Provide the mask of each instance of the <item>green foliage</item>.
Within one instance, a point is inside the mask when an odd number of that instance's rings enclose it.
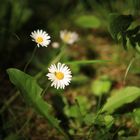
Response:
[[[125,88],[120,90],[115,93],[115,95],[111,96],[113,97],[108,98],[107,102],[106,102],[101,111],[103,112],[112,113],[117,109],[125,104],[133,102],[135,100],[139,97],[140,97],[140,88],[136,87],[127,87]]]
[[[73,65],[76,64],[80,65],[89,64],[100,63],[111,62],[108,60],[81,60],[79,61],[73,61],[65,62],[65,64]]]
[[[126,33],[126,35],[128,38],[130,44],[139,52],[140,52],[140,26],[137,26],[133,28],[128,30]]]
[[[95,115],[94,113],[90,113],[86,114],[86,116],[84,118],[84,120],[85,124],[90,125],[94,123],[95,121],[96,116]]]
[[[31,10],[26,7],[26,2],[23,2],[18,0],[14,0],[12,2],[11,0],[11,5],[12,9],[11,12],[11,18],[10,25],[12,29],[13,30],[15,31],[16,29],[21,27],[30,17],[32,13]]]
[[[73,76],[72,81],[74,84],[79,85],[84,84],[89,81],[89,78],[86,76],[82,74],[80,74],[76,76]]]
[[[104,126],[109,129],[110,127],[111,129],[111,127],[114,123],[115,119],[110,115],[102,115],[90,113],[88,114],[86,114],[86,116],[84,118],[85,125],[86,124],[90,126],[95,124],[99,126]]]
[[[109,77],[104,76],[102,77],[101,77],[98,79],[92,82],[91,90],[93,94],[97,96],[102,96],[100,95],[104,94],[108,93],[111,87],[112,83],[108,78]]]
[[[105,125],[108,129],[109,128],[111,127],[114,122],[114,118],[110,115],[107,115],[104,117]]]
[[[27,1],[25,0],[24,2],[22,1],[16,0],[8,1],[6,0],[2,2],[0,8],[1,8],[0,17],[1,21],[0,22],[2,25],[1,29],[3,28],[5,30],[12,31],[12,32],[22,27],[24,23],[26,23],[31,16],[32,15],[32,11],[27,7]],[[4,19],[7,17],[9,19]]]
[[[78,118],[82,119],[84,115],[86,115],[87,112],[91,105],[90,104],[87,99],[88,98],[86,98],[83,96],[77,96],[75,102],[75,104],[70,106],[66,100],[65,101],[66,106],[65,106],[64,110],[65,114],[69,117]]]
[[[134,120],[136,123],[136,124],[140,125],[140,108],[137,108],[136,110],[135,108],[133,112]]]
[[[75,19],[75,23],[79,26],[85,28],[99,28],[101,23],[100,24],[100,20],[95,16],[91,15],[81,15],[83,16],[79,16],[79,17]]]
[[[80,67],[77,67],[77,65],[71,65],[70,68],[73,73],[74,74],[78,74],[80,71]]]
[[[128,0],[130,1],[130,5],[134,8],[134,11],[138,13],[134,13],[137,14],[138,14],[139,8],[140,10],[140,1],[138,0]]]
[[[131,26],[133,22],[134,24],[134,17],[133,19],[132,15],[121,15],[117,13],[112,13],[111,15],[110,13],[109,20],[109,31],[112,37],[116,40],[121,40],[123,44],[123,46],[126,50],[128,48],[129,44],[139,52],[140,52],[140,35],[139,30],[140,32],[140,26],[135,23],[133,29]]]
[[[8,5],[6,1],[3,1],[0,5],[1,12],[0,13],[0,19],[1,21],[4,17],[5,16]]]
[[[22,138],[20,138],[15,134],[12,133],[8,135],[4,140],[20,140]]]
[[[78,105],[81,113],[83,117],[85,114],[86,114],[91,105],[88,100],[88,99],[83,96],[77,96],[76,99]]]
[[[108,21],[107,19],[110,12],[117,12],[109,15],[109,30],[111,35],[115,40],[123,42],[123,46],[126,48],[131,45],[138,51],[140,52],[140,28],[139,24],[140,0],[120,0],[116,1],[90,0],[75,1],[67,0],[58,1],[54,0],[48,1],[40,1],[4,0],[0,6],[1,10],[0,14],[1,32],[1,43],[4,49],[1,49],[1,56],[3,59],[1,70],[3,71],[10,64],[21,67],[24,63],[26,57],[23,59],[27,51],[30,55],[31,47],[31,41],[26,33],[27,32],[37,28],[45,30],[51,35],[51,42],[56,41],[60,44],[60,48],[56,49],[51,48],[51,43],[49,48],[40,48],[35,57],[32,64],[29,68],[29,73],[36,74],[35,78],[17,69],[7,69],[11,82],[21,91],[15,93],[20,93],[25,100],[38,114],[43,116],[48,122],[48,123],[44,124],[44,120],[34,116],[29,117],[30,112],[25,112],[23,104],[19,104],[20,101],[13,103],[17,95],[12,94],[12,98],[8,98],[12,91],[11,87],[8,87],[9,95],[2,97],[1,103],[5,103],[1,110],[2,120],[1,132],[8,135],[5,139],[3,137],[3,133],[0,137],[4,140],[20,140],[19,135],[25,136],[25,139],[29,139],[30,135],[28,133],[32,132],[32,128],[38,127],[35,132],[31,137],[31,139],[41,135],[46,136],[46,139],[63,139],[57,132],[45,129],[43,128],[48,128],[48,124],[55,128],[67,138],[67,136],[59,125],[60,121],[55,118],[53,113],[56,113],[61,120],[61,125],[67,130],[65,130],[71,137],[71,139],[80,139],[109,140],[116,139],[121,140],[133,139],[131,140],[139,139],[140,109],[138,108],[128,114],[113,113],[115,114],[113,115],[108,114],[114,112],[125,104],[135,101],[140,95],[140,88],[134,87],[128,87],[118,90],[121,82],[122,82],[120,77],[114,79],[116,83],[112,87],[112,82],[107,76],[102,76],[93,81],[93,77],[97,77],[103,72],[110,72],[110,70],[116,66],[115,71],[112,71],[111,75],[114,76],[114,74],[119,75],[124,68],[124,64],[119,67],[119,62],[123,57],[127,57],[126,60],[131,56],[121,53],[118,49],[110,48],[113,42],[108,37],[107,29]],[[47,95],[47,99],[54,104],[52,106],[42,98],[43,90],[37,83],[35,79],[36,77],[43,88],[47,79],[40,76],[45,74],[48,69],[48,64],[50,65],[59,61],[59,60],[69,65],[72,72],[72,81],[70,86],[64,90],[64,94],[61,94],[62,90],[58,90],[54,88],[48,88],[48,93],[54,96]],[[64,50],[59,34],[60,30],[78,30],[80,39],[79,42],[65,47],[68,50]],[[117,64],[110,66],[107,69],[101,66],[89,67],[89,65],[95,66],[93,64],[111,62],[107,60],[95,60],[100,57],[108,59],[115,57]],[[138,85],[139,81],[138,76],[140,75],[133,74],[128,81],[127,85],[131,83]],[[34,118],[29,124],[28,120],[24,123],[24,119],[20,116],[26,113],[27,120],[28,119]],[[106,99],[115,88],[117,92],[110,95],[112,95],[104,105],[103,104]],[[139,74],[139,62],[137,69],[135,67],[135,73]],[[13,38],[18,35],[22,37],[20,41],[15,38]],[[7,54],[6,62],[3,54]],[[7,85],[6,78],[3,83]],[[128,6],[132,7],[136,9],[129,9]],[[2,74],[2,80],[6,77]],[[16,120],[21,117],[17,124]],[[85,65],[85,67],[80,67],[81,65]],[[128,110],[131,104],[128,104]],[[103,106],[102,110],[97,110],[102,107]],[[71,25],[73,22],[76,26]],[[22,55],[18,54],[23,51]],[[121,15],[125,13],[129,15]],[[103,51],[99,50],[103,47]],[[139,135],[137,136],[130,136],[131,135]],[[88,30],[90,29],[97,29],[95,30]],[[133,116],[134,121],[131,120]],[[33,13],[32,19],[30,18]],[[116,58],[115,56],[121,56]],[[34,122],[34,119],[38,120]],[[59,54],[62,50],[63,52]]]
[[[7,70],[7,72],[9,75],[10,81],[18,88],[25,99],[25,101],[33,107],[36,111],[47,119],[50,124],[54,127],[60,132],[65,135],[63,131],[60,127],[59,125],[59,121],[54,117],[51,114],[52,109],[50,105],[45,101],[42,99],[41,94],[43,90],[40,87],[37,83],[35,79],[29,75],[17,69],[11,68]]]
[[[123,36],[125,31],[127,30],[131,23],[132,23],[133,19],[131,15],[121,15],[116,13],[112,13],[111,15],[110,13],[109,20],[109,30],[113,38],[116,40],[118,39],[118,35],[119,33],[122,37]]]
[[[72,106],[68,108],[70,109],[66,109],[65,112],[67,116],[77,118],[81,117],[80,111],[77,105],[72,105]]]
[[[129,137],[120,137],[119,140],[140,140],[140,136],[131,136]]]

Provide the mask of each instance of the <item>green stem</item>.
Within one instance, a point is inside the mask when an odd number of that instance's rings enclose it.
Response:
[[[56,57],[56,58],[51,61],[52,62],[48,64],[50,65],[47,65],[47,67],[36,75],[35,74],[35,79],[40,79],[38,78],[42,77],[43,74],[47,72],[45,71],[48,71],[48,66],[49,66],[52,64],[57,63],[61,58],[64,52],[62,49],[60,52]]]
[[[24,73],[31,62],[34,56],[38,46],[36,46],[33,51],[31,57],[27,63],[26,64],[24,68]]]
[[[42,92],[41,94],[43,97],[45,93],[49,87],[51,82],[49,82],[46,87]]]
[[[129,63],[124,76],[123,83],[125,85],[126,78],[131,67],[135,59],[135,55],[131,60],[130,63]]]
[[[97,106],[97,111],[99,111],[101,104],[102,99],[102,95],[100,95],[99,98]]]

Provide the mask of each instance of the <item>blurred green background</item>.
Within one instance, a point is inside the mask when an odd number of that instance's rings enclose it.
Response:
[[[85,140],[84,134],[88,133],[87,126],[93,122],[89,118],[93,117],[95,112],[105,103],[106,99],[116,91],[128,85],[135,86],[139,86],[140,78],[139,58],[135,61],[126,79],[126,84],[123,83],[125,72],[130,61],[135,53],[136,44],[140,38],[139,29],[132,35],[137,34],[137,38],[132,38],[129,35],[127,39],[123,36],[127,34],[118,35],[118,29],[115,29],[115,23],[110,27],[110,14],[115,13],[122,15],[127,15],[125,22],[125,27],[133,21],[130,29],[135,29],[132,27],[139,27],[140,20],[140,0],[110,0],[106,1],[102,0],[24,0],[2,0],[0,6],[0,86],[0,105],[3,107],[11,98],[16,90],[9,80],[6,69],[12,67],[23,70],[25,65],[30,57],[35,46],[30,37],[31,32],[38,29],[42,29],[48,32],[51,37],[51,42],[56,42],[62,43],[59,34],[61,30],[68,30],[77,32],[79,34],[79,38],[78,42],[68,47],[66,53],[62,59],[62,61],[67,60],[86,60],[97,59],[108,60],[112,61],[108,63],[81,65],[71,65],[70,68],[73,74],[73,79],[71,85],[64,91],[62,96],[58,95],[63,91],[57,91],[54,89],[49,88],[49,92],[46,96],[45,99],[52,103],[57,117],[62,121],[61,125],[68,132],[72,139],[76,140],[81,139]],[[23,125],[30,116],[31,111],[25,104],[22,96],[18,96],[14,101],[1,112],[0,117],[0,139],[9,140],[57,140],[62,140],[62,138],[54,129],[49,126],[45,120],[38,115],[34,114],[32,118],[24,128]],[[119,140],[119,136],[135,136],[139,135],[139,125],[137,126],[132,120],[132,114],[127,113],[132,111],[134,108],[140,105],[137,100],[134,104],[120,109],[116,115],[115,122],[109,128],[107,132],[104,132],[107,121],[105,121],[103,126],[99,125],[101,120],[96,125],[94,136],[86,139],[98,139],[109,140],[110,136],[115,139],[115,135]],[[33,76],[44,69],[57,55],[61,49],[61,44],[59,49],[54,49],[51,44],[46,48],[39,47],[28,69],[28,73]],[[85,118],[86,126],[81,122],[77,107],[75,103],[75,98],[81,106],[81,109],[84,116],[87,112],[92,112]],[[48,79],[44,76],[44,78],[38,80],[42,88],[45,88]],[[116,36],[122,38],[122,40],[116,41]],[[124,46],[129,46],[129,49],[126,51]],[[122,23],[120,18],[116,24]],[[109,121],[113,119],[109,115]],[[131,43],[125,41],[129,39]],[[110,31],[112,26],[114,30]],[[135,114],[138,114],[139,114],[138,110]]]

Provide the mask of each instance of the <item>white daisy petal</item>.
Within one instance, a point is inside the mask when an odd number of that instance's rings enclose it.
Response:
[[[43,46],[41,47],[46,47],[50,44],[51,40],[50,42],[50,37],[47,32],[46,32],[42,30],[37,29],[39,30],[31,32],[31,35],[30,35],[32,39],[32,41],[36,42],[38,47]]]
[[[64,64],[61,64],[60,62],[58,63],[56,64],[58,65],[53,64],[48,68],[49,72],[46,76],[47,76],[50,81],[52,82],[51,86],[53,86],[57,89],[64,89],[66,85],[67,86],[68,86],[72,78],[71,72],[69,68]]]
[[[77,33],[75,32],[68,31],[66,30],[62,30],[64,31],[60,31],[60,37],[62,40],[64,42],[70,45],[71,45],[79,39],[77,38],[79,38]]]

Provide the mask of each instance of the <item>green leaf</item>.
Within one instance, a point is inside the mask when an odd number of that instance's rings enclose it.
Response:
[[[104,118],[105,124],[107,128],[109,128],[113,125],[114,121],[114,118],[110,115],[105,115]]]
[[[75,65],[71,65],[70,68],[73,73],[73,75],[79,74],[80,70],[80,67],[78,67]]]
[[[97,124],[103,126],[101,125],[105,125],[107,127],[105,128],[109,128],[113,125],[114,121],[114,118],[110,115],[99,115],[91,113],[89,113],[85,115],[84,120],[85,124],[90,125]]]
[[[87,64],[100,63],[111,62],[108,60],[81,60],[77,61],[72,61],[66,62],[64,63],[70,65],[77,64],[82,65],[83,64]]]
[[[83,116],[87,114],[87,112],[91,106],[91,104],[88,100],[88,99],[83,96],[77,96],[75,102],[76,103],[70,106],[66,100],[65,101],[65,105],[66,103],[64,110],[65,114],[69,117],[78,118],[80,121],[80,119],[83,120]]]
[[[85,124],[90,125],[94,123],[96,119],[96,118],[95,114],[91,113],[87,114],[86,113],[86,117],[85,115],[84,120]]]
[[[100,20],[96,17],[92,15],[83,15],[75,19],[75,23],[79,26],[85,28],[98,28],[100,25]]]
[[[42,89],[37,83],[35,79],[29,75],[17,69],[11,68],[7,70],[7,72],[9,75],[10,81],[18,88],[25,99],[25,101],[33,107],[36,111],[47,119],[50,124],[54,127],[61,133],[64,135],[66,134],[62,130],[59,125],[59,121],[54,117],[51,115],[51,111],[52,109],[50,105],[45,101],[41,98]]]
[[[109,98],[108,99],[107,101],[103,107],[101,111],[102,112],[112,113],[117,109],[125,104],[133,102],[135,100],[139,97],[140,97],[140,88],[136,87],[127,87],[125,88],[120,90],[116,92],[116,94]]]
[[[80,109],[80,111],[82,115],[83,116],[87,114],[87,112],[91,106],[91,104],[87,98],[84,97],[86,96],[77,96],[76,99]]]
[[[116,40],[119,38],[117,38],[119,33],[122,35],[128,28],[132,22],[133,20],[132,16],[130,15],[121,15],[116,13],[112,13],[111,15],[110,13],[109,20],[109,32],[110,32],[112,37]]]
[[[87,83],[89,80],[89,78],[83,74],[78,74],[80,75],[73,76],[72,80],[72,84],[73,83],[77,85],[79,85]]]
[[[110,89],[112,84],[110,80],[109,81],[108,77],[104,76],[102,77],[101,77],[98,79],[94,81],[93,81],[91,89],[93,94],[97,96],[100,96],[107,93],[107,91],[108,93]]]
[[[77,105],[73,105],[68,108],[65,108],[65,112],[67,116],[75,118],[80,118],[81,116],[79,109]]]
[[[136,123],[136,124],[140,125],[140,108],[136,108],[138,109],[134,109],[133,113],[134,119]]]

